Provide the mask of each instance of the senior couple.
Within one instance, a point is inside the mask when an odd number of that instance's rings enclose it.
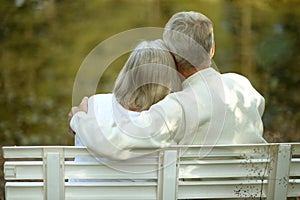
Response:
[[[195,12],[180,12],[173,15],[166,25],[163,34],[163,40],[143,41],[133,50],[116,80],[112,94],[99,94],[83,99],[79,106],[72,108],[69,114],[70,128],[75,134],[75,145],[84,145],[97,157],[104,157],[111,159],[122,160],[140,156],[142,155],[132,150],[139,147],[161,148],[176,144],[230,144],[265,143],[263,136],[263,126],[261,118],[264,110],[264,99],[253,87],[246,77],[233,73],[221,74],[211,66],[215,50],[213,27],[211,20],[202,14]]]

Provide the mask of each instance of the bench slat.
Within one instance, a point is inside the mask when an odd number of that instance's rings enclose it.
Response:
[[[180,182],[178,190],[178,197],[183,199],[190,198],[194,198],[201,197],[201,199],[208,199],[215,198],[213,199],[226,198],[239,198],[243,199],[247,197],[247,198],[262,197],[266,197],[265,191],[266,187],[266,181],[263,182],[255,180],[231,180],[227,181],[225,180],[223,181],[196,181]]]
[[[43,179],[43,162],[41,161],[6,161],[4,165],[4,175],[6,180],[20,180],[39,179]]]
[[[94,183],[86,185],[78,184],[73,184],[67,183],[65,188],[65,192],[66,200],[83,200],[81,199],[90,200],[96,200],[100,199],[107,200],[118,200],[122,199],[127,200],[138,200],[143,199],[152,200],[156,200],[157,185],[155,183],[147,182],[129,182],[112,183],[108,182],[106,183]]]
[[[59,152],[63,152],[65,158],[71,158],[76,156],[82,156],[84,157],[85,155],[90,156],[90,155],[86,149],[87,148],[82,147],[62,146],[17,146],[13,147],[2,147],[3,149],[3,157],[7,159],[10,158],[40,158],[42,159],[45,155],[45,151]]]
[[[258,145],[236,145],[228,146],[230,145],[216,146],[208,147],[198,146],[194,146],[187,148],[182,148],[180,157],[185,158],[192,157],[208,159],[211,158],[224,158],[228,157],[233,158],[242,158],[246,157],[250,158],[268,158],[269,156],[270,150],[272,147],[272,145],[269,146],[265,144],[262,144]]]
[[[64,158],[86,157],[93,157],[85,147],[65,146],[8,146],[6,147],[2,147],[3,151],[3,157],[7,159],[10,158],[43,158],[45,153],[48,152],[60,152],[62,153]],[[145,154],[158,154],[158,150],[148,149],[138,149],[134,152],[139,152]]]
[[[5,185],[5,195],[7,200],[32,200],[40,200],[44,199],[44,191],[43,182],[7,182]]]
[[[128,179],[158,179],[157,164],[143,164],[136,165],[133,169],[132,166],[121,163],[118,165],[115,164],[110,166],[102,165],[98,163],[78,163],[67,161],[65,164],[65,170],[64,168],[65,175],[65,179]],[[43,161],[6,161],[4,167],[5,180],[22,180],[39,179],[43,179],[44,174],[43,171]]]
[[[103,182],[101,183],[65,183],[65,200],[83,200],[81,199],[90,200],[118,200],[122,199],[127,200],[138,200],[142,199],[151,200],[156,200],[156,183],[146,182]],[[43,194],[43,182],[11,182],[6,184],[6,199],[13,199],[40,200],[44,199]]]
[[[133,167],[128,165],[116,165],[112,166],[100,165],[96,163],[91,164],[85,163],[75,164],[77,163],[67,163],[65,166],[65,177],[68,179],[72,178],[85,179],[93,178],[96,179],[152,179],[158,179],[157,165],[153,164],[137,165]]]
[[[294,159],[296,158],[292,159],[290,167],[290,176],[300,176],[300,158]]]
[[[223,162],[216,162],[204,161],[199,163],[193,164],[192,163],[188,164],[180,164],[179,171],[179,178],[227,178],[232,177],[230,178],[238,177],[236,178],[243,177],[259,177],[261,180],[261,177],[267,177],[268,173],[269,163],[265,162],[257,162],[250,160],[235,160],[231,162],[227,161]]]
[[[287,195],[289,197],[300,197],[300,179],[291,179],[289,182],[288,190]]]

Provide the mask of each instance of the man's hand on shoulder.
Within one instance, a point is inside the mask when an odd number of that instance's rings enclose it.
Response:
[[[70,122],[72,118],[75,114],[79,112],[83,112],[87,113],[88,109],[88,97],[84,97],[79,105],[77,106],[72,107],[71,110],[68,115],[68,125],[69,133],[74,134],[75,134],[75,133],[70,126]]]

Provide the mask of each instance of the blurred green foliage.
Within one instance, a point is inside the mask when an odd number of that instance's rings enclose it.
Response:
[[[172,14],[179,11],[192,10],[201,12],[211,18],[215,25],[216,54],[214,59],[221,72],[238,72],[248,77],[253,84],[266,99],[266,108],[264,116],[265,136],[269,142],[279,142],[300,141],[300,106],[299,82],[300,72],[299,68],[300,58],[300,0],[188,0],[184,1],[178,0],[74,0],[0,0],[0,140],[1,145],[73,145],[73,137],[67,133],[67,115],[72,105],[72,88],[77,71],[85,57],[97,44],[113,35],[129,29],[148,26],[163,27]],[[116,60],[105,72],[98,85],[98,92],[107,92],[111,91],[114,81],[126,58],[126,55]]]
[[[0,0],[0,53],[1,68],[0,77],[0,103],[2,107],[0,114],[0,136],[2,145],[72,144],[72,137],[67,134],[67,124],[66,117],[71,105],[72,88],[77,71],[85,57],[98,43],[117,33],[134,28],[148,26],[163,27],[173,13],[184,10],[193,10],[202,12],[214,20],[217,49],[215,61],[222,72],[233,71],[238,72],[248,77],[254,85],[266,98],[265,131],[269,140],[276,141],[299,141],[299,74],[298,66],[299,62],[299,50],[300,8],[299,1],[291,0],[280,1],[270,0],[259,1],[217,0],[213,1],[203,0],[194,1],[164,0],[131,1],[127,0],[76,1],[66,0],[59,1],[49,0],[18,0],[12,1]],[[123,56],[112,63],[99,82],[98,92],[109,92],[117,75],[127,56]]]

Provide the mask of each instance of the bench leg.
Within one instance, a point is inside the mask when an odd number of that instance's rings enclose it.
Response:
[[[46,168],[45,181],[44,185],[46,193],[45,195],[45,199],[50,200],[64,200],[64,194],[63,190],[64,186],[62,174],[62,170],[60,158],[60,153],[58,152],[50,152],[46,153],[46,162],[45,166]]]

